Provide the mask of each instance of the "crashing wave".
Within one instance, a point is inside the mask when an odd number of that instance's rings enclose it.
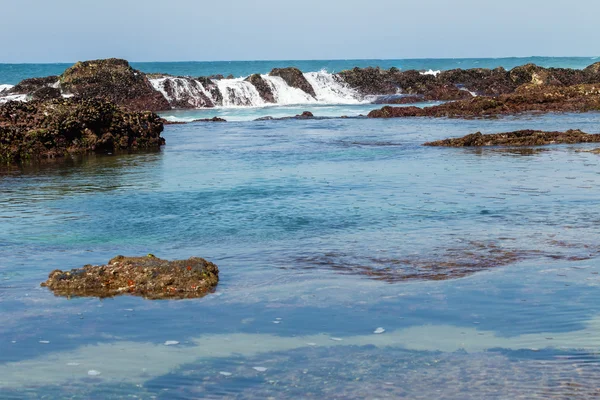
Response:
[[[318,102],[330,104],[356,104],[362,102],[361,96],[338,76],[329,73],[323,70],[322,71],[305,73],[304,76],[313,88],[316,94],[316,98]]]

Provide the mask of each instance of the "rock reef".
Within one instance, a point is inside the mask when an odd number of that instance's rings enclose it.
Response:
[[[149,112],[129,112],[105,100],[71,98],[73,99],[55,99],[46,101],[12,102],[0,105],[0,163],[14,163],[61,157],[69,154],[91,152],[110,152],[120,150],[157,149],[165,143],[161,135],[163,123],[156,114]]]
[[[482,118],[533,112],[545,113],[552,112],[577,112],[600,111],[600,84],[585,84],[564,87],[550,86],[527,85],[521,87],[513,93],[501,95],[497,97],[478,97],[466,100],[451,102],[435,106],[422,108],[412,106],[406,107],[394,107],[388,106],[372,111],[368,114],[369,118],[427,117],[470,118]]]
[[[55,270],[50,273],[47,281],[40,285],[49,288],[58,296],[97,297],[103,298],[126,294],[152,299],[198,298],[204,296],[217,286],[219,278],[219,271],[216,265],[201,258],[194,257],[187,260],[167,261],[149,255],[145,257],[130,257],[118,256],[110,260],[107,265],[97,266],[87,265],[82,268],[69,271]]]
[[[588,134],[578,130],[571,130],[564,132],[550,132],[530,130],[522,130],[507,133],[487,134],[483,134],[479,132],[459,138],[453,138],[437,141],[424,143],[425,146],[458,147],[503,146],[533,146],[557,144],[596,143],[600,143],[600,134]]]

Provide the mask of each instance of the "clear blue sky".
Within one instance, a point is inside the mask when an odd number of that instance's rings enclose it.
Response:
[[[597,19],[600,14],[600,1],[596,0],[360,0],[216,0],[212,1],[200,0],[2,0],[0,23],[0,62],[68,62],[95,58],[118,57],[134,61],[308,59],[478,57],[526,56],[600,56],[600,44]]]

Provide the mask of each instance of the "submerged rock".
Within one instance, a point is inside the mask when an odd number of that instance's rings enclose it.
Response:
[[[564,132],[549,132],[530,130],[522,130],[507,133],[489,134],[483,134],[479,132],[459,138],[454,138],[424,143],[425,146],[459,147],[482,146],[533,146],[555,144],[600,143],[600,134],[588,134],[578,130],[571,130]]]
[[[98,152],[111,152],[116,150],[157,149],[164,144],[164,139],[160,136],[164,125],[156,114],[149,112],[128,112],[107,101],[96,99],[87,100],[79,99],[57,99],[48,101],[12,102],[0,105],[0,163],[10,163],[60,157],[73,153]]]
[[[192,121],[193,122],[228,122],[224,119],[216,116],[212,118],[197,119]]]
[[[219,271],[216,265],[201,258],[194,257],[187,260],[167,261],[149,255],[145,257],[130,257],[118,256],[110,260],[107,265],[99,266],[86,265],[82,268],[69,271],[56,270],[50,273],[48,280],[40,285],[51,289],[57,296],[110,297],[125,294],[140,296],[150,299],[191,298],[202,297],[216,287],[219,279]]]
[[[88,99],[93,98],[101,98],[106,99],[129,110],[140,111],[154,111],[167,110],[171,108],[170,104],[162,94],[154,89],[145,74],[132,68],[126,60],[116,59],[106,59],[81,62],[77,63],[65,71],[60,78],[60,86],[63,91]]]
[[[294,87],[300,89],[305,92],[316,98],[316,94],[313,87],[307,80],[302,72],[298,68],[292,67],[286,68],[276,68],[272,70],[269,74],[271,76],[277,76],[282,78],[289,86]]]

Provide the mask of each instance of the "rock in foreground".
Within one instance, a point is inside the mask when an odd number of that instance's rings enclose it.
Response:
[[[164,125],[156,114],[149,112],[128,112],[109,102],[98,99],[74,99],[57,99],[48,101],[10,102],[0,106],[0,163],[16,163],[24,161],[61,157],[71,153],[100,152],[109,152],[118,150],[157,149],[164,144],[164,139],[160,136]]]
[[[483,134],[479,132],[459,138],[454,138],[425,143],[424,146],[462,147],[501,146],[532,146],[556,144],[600,143],[600,134],[588,134],[579,130],[571,130],[564,132],[549,132],[530,130],[522,130],[507,133],[489,134]]]
[[[82,268],[69,271],[56,270],[50,273],[48,280],[40,285],[50,289],[58,296],[98,297],[103,298],[126,294],[145,297],[151,299],[190,298],[202,297],[215,288],[219,280],[218,276],[219,272],[216,265],[201,258],[194,257],[187,260],[167,261],[149,255],[145,257],[130,257],[118,256],[110,260],[107,265],[99,266],[86,265]]]

